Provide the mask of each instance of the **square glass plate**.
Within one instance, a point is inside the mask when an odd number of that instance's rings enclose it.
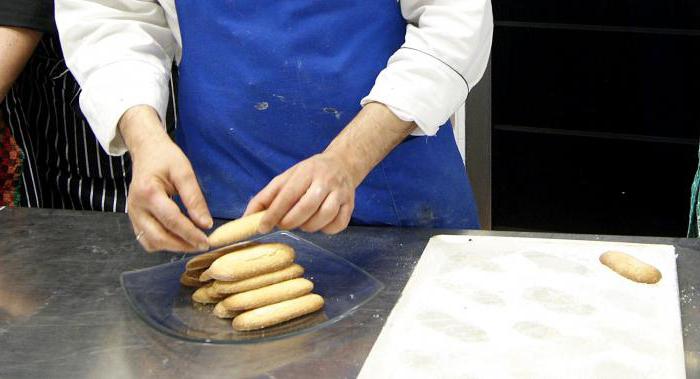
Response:
[[[292,336],[316,330],[335,323],[348,315],[378,294],[384,287],[382,283],[359,267],[339,256],[289,232],[279,231],[253,240],[259,242],[275,242],[288,244],[294,248],[296,253],[295,262],[305,268],[304,277],[315,283],[313,292],[322,296],[325,300],[324,308],[319,311],[279,325],[252,332],[237,332],[233,330],[230,319],[219,319],[211,313],[213,306],[203,306],[192,303],[191,296],[195,289],[182,286],[179,281],[180,275],[184,272],[187,259],[143,269],[121,273],[121,283],[130,304],[137,314],[150,326],[166,334],[183,340],[206,343],[233,344],[255,343]]]

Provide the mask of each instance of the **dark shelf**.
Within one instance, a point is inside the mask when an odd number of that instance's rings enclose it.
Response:
[[[495,229],[524,229],[560,232],[635,235],[680,236],[686,234],[690,186],[697,163],[697,146],[633,141],[500,131],[494,133],[494,181],[493,208]]]
[[[647,27],[681,29],[700,29],[700,3],[696,0],[652,1],[617,1],[601,0],[579,1],[541,0],[527,1],[507,0],[493,1],[494,15],[497,21],[524,21],[529,22],[604,25],[636,27]]]
[[[613,33],[651,34],[666,35],[700,36],[700,29],[678,29],[651,27],[635,27],[610,25],[582,24],[552,23],[540,22],[513,21],[495,21],[495,28],[513,28],[540,29],[577,31]]]
[[[604,139],[620,140],[641,142],[660,143],[666,143],[696,146],[698,145],[698,140],[694,138],[681,138],[645,135],[614,133],[598,131],[591,127],[585,130],[564,129],[550,128],[542,128],[517,125],[504,125],[496,124],[492,126],[494,131],[509,131],[536,134],[544,134],[564,136],[581,137]]]
[[[539,128],[564,129],[652,136],[697,140],[700,133],[700,108],[697,94],[700,89],[700,37],[672,35],[603,33],[574,30],[559,30],[512,28],[497,28],[494,36],[493,63],[493,79],[494,123],[505,125],[521,125]]]

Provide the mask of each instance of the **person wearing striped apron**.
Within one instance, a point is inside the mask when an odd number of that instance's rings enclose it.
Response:
[[[190,251],[209,247],[203,229],[213,226],[211,216],[229,219],[266,209],[259,231],[264,233],[275,227],[337,233],[351,224],[443,228],[479,228],[477,212],[466,171],[447,120],[464,102],[470,88],[479,80],[488,63],[493,25],[489,0],[391,0],[359,1],[278,0],[198,1],[57,0],[57,22],[69,66],[83,87],[80,103],[103,146],[113,155],[131,151],[135,174],[130,188],[129,213],[137,237],[147,250]],[[175,146],[161,130],[163,89],[173,55],[179,60],[179,121]],[[184,214],[170,197],[178,194]]]
[[[80,89],[64,62],[53,20],[53,0],[24,0],[20,2],[0,2],[0,24],[4,28],[10,28],[16,37],[14,47],[3,50],[2,59],[10,60],[12,55],[20,53],[21,43],[27,44],[27,51],[33,52],[14,84],[5,95],[5,101],[1,104],[8,133],[3,133],[3,147],[9,156],[12,149],[19,158],[14,161],[15,165],[7,168],[19,174],[10,178],[3,190],[3,205],[125,212],[128,186],[130,178],[130,156],[111,157],[101,150],[98,142],[81,113],[77,101]]]

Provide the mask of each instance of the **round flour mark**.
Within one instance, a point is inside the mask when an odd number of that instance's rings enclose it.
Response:
[[[525,290],[524,296],[528,299],[539,303],[546,308],[553,311],[583,315],[592,314],[596,309],[587,304],[580,304],[575,297],[563,292],[549,288],[539,287],[535,287]]]
[[[635,330],[634,326],[630,325],[622,325],[615,328],[605,328],[603,331],[605,336],[610,338],[612,340],[618,341],[626,347],[637,352],[651,356],[664,353],[665,352],[659,349],[659,344],[654,342],[652,338]],[[630,330],[621,329],[625,327],[629,328]]]
[[[441,272],[447,273],[461,270],[468,268],[480,271],[495,272],[500,272],[504,270],[496,263],[492,261],[490,257],[488,257],[472,254],[461,254],[454,256],[443,264],[441,268]]]
[[[259,111],[263,111],[269,108],[269,103],[267,102],[260,102],[255,104],[255,109]]]
[[[537,266],[542,269],[559,272],[584,275],[588,273],[588,268],[574,261],[554,255],[535,251],[528,251],[521,254]]]
[[[648,306],[648,302],[638,297],[634,292],[630,291],[625,292],[617,289],[606,289],[601,295],[613,308],[620,308],[626,311],[636,314],[656,315],[658,312],[657,308]]]
[[[599,364],[594,370],[594,377],[601,378],[629,379],[633,379],[645,377],[647,376],[642,373],[631,367],[621,363],[612,361],[607,361]]]
[[[437,281],[438,286],[451,292],[460,295],[464,296],[469,295],[470,291],[466,285],[453,281],[455,280],[450,280],[442,278]]]
[[[528,337],[536,339],[549,339],[554,337],[558,337],[560,334],[557,330],[548,326],[538,323],[534,322],[522,321],[524,322],[519,322],[513,325],[513,329],[519,333]]]
[[[455,280],[443,279],[439,279],[437,284],[442,288],[460,296],[467,298],[470,300],[483,305],[504,305],[505,301],[497,292],[477,288],[473,288],[471,284],[456,282]]]
[[[485,305],[503,305],[506,303],[501,296],[494,292],[485,290],[475,290],[472,295],[472,300],[478,303]]]
[[[426,353],[417,351],[404,351],[400,356],[403,361],[409,366],[415,369],[423,370],[435,368],[436,364],[434,357]]]
[[[424,326],[428,328],[464,342],[480,342],[488,340],[488,336],[486,331],[478,327],[469,324],[444,313],[430,311],[419,314],[417,318]]]
[[[600,352],[601,346],[590,338],[585,338],[573,336],[562,336],[556,340],[558,340],[558,345],[561,349],[559,353],[565,356],[573,356],[577,355],[586,356]]]

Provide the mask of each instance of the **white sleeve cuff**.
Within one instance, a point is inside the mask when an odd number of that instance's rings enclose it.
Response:
[[[397,117],[403,121],[408,122],[413,122],[418,126],[411,131],[410,135],[415,136],[423,136],[427,134],[423,131],[428,127],[425,123],[417,119],[414,115],[407,111],[397,108],[393,106],[387,106],[388,109]]]
[[[401,48],[390,59],[387,67],[378,75],[375,85],[367,96],[361,100],[361,106],[371,102],[379,102],[384,104],[392,110],[398,117],[402,118],[398,113],[409,114],[418,127],[412,135],[435,135],[440,127],[456,112],[466,99],[468,91],[468,87],[463,77],[446,64],[434,57],[423,52],[411,49]]]
[[[121,155],[126,152],[127,148],[118,129],[117,123],[126,110],[137,105],[149,105],[155,109],[164,125],[169,99],[169,84],[170,74],[147,62],[133,60],[117,62],[103,67],[91,74],[88,80],[82,88],[80,99],[81,108],[93,131],[104,150],[111,155]]]

